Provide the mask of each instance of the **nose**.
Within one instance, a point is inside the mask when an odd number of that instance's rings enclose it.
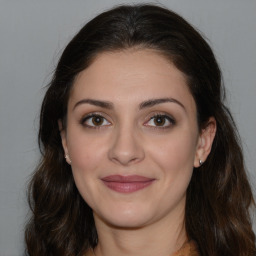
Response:
[[[137,163],[143,160],[145,156],[145,154],[143,148],[143,144],[138,133],[136,133],[134,129],[130,128],[131,129],[128,128],[124,129],[120,129],[114,134],[113,134],[111,146],[110,146],[108,154],[109,159],[114,162],[121,165],[126,166]]]

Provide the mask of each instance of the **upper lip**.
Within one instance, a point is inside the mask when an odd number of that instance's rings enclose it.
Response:
[[[146,176],[134,175],[123,176],[121,175],[108,175],[110,176],[103,177],[102,180],[106,182],[118,182],[122,183],[137,182],[147,182],[155,180],[154,178],[144,177]]]

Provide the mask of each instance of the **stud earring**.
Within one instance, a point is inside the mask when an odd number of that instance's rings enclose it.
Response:
[[[203,164],[203,162],[200,158],[199,160],[199,165],[202,166]]]
[[[70,164],[72,163],[70,159],[68,154],[66,154],[65,157],[66,161]]]

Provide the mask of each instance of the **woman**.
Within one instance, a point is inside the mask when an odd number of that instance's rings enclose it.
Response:
[[[121,6],[101,14],[84,26],[64,50],[42,104],[39,137],[42,159],[31,181],[29,192],[29,200],[33,215],[25,230],[28,255],[163,255],[212,255],[256,255],[255,240],[248,209],[254,204],[251,189],[246,176],[241,149],[233,120],[228,110],[223,104],[224,92],[221,82],[221,73],[211,49],[199,33],[177,14],[157,6],[140,5],[136,6]]]

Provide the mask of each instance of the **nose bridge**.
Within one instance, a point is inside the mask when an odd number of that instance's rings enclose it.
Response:
[[[144,153],[143,146],[140,140],[140,135],[139,135],[137,127],[131,123],[123,123],[115,127],[115,133],[113,134],[111,146],[109,150],[109,158],[113,161],[123,165],[127,165],[141,161],[144,157]]]

